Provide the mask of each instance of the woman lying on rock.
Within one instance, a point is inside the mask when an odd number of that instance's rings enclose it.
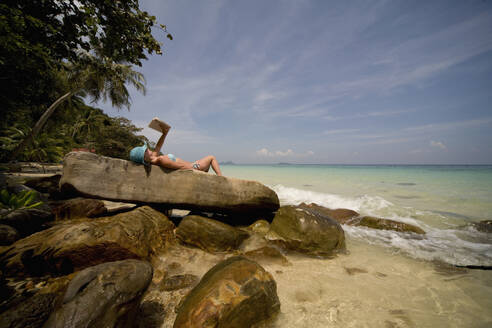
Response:
[[[164,142],[167,132],[166,130],[159,139],[154,150],[152,151],[148,148],[146,143],[142,146],[133,148],[130,152],[130,159],[135,162],[146,165],[152,164],[171,169],[193,169],[208,172],[211,165],[217,176],[222,176],[218,161],[216,160],[215,156],[211,155],[205,157],[192,163],[176,157],[172,154],[163,155],[159,155],[160,150]]]

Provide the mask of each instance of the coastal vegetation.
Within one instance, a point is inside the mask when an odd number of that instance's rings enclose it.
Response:
[[[58,162],[64,154],[74,148],[93,149],[99,153],[115,157],[124,157],[129,149],[145,139],[136,135],[140,130],[125,118],[108,116],[98,109],[88,105],[86,101],[95,102],[101,99],[109,101],[117,108],[130,107],[130,99],[127,86],[131,85],[141,92],[145,92],[144,79],[142,74],[134,70],[135,65],[140,67],[149,54],[162,54],[162,44],[154,35],[156,27],[172,41],[172,37],[166,30],[166,25],[158,24],[155,17],[140,9],[138,0],[124,1],[106,1],[84,0],[73,2],[51,0],[43,1],[19,1],[7,0],[0,3],[0,63],[2,71],[0,78],[1,92],[0,136],[1,144],[0,161],[14,160],[27,161]]]

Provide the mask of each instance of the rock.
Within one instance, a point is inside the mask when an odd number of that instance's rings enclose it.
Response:
[[[42,327],[44,323],[54,308],[57,298],[57,294],[42,294],[38,293],[21,303],[5,312],[0,315],[0,327],[9,328],[38,327]]]
[[[61,306],[52,313],[44,326],[45,328],[70,327],[107,327],[130,326],[138,308],[141,297],[151,282],[152,276],[152,266],[147,262],[135,260],[123,260],[125,261],[110,262],[87,268],[76,274],[67,287]]]
[[[266,246],[261,248],[244,253],[244,257],[245,256],[250,259],[258,262],[261,264],[271,264],[286,265],[290,265],[290,263],[284,255],[280,251],[273,247]]]
[[[365,216],[357,219],[350,223],[350,225],[363,226],[375,229],[384,230],[391,230],[399,232],[410,232],[418,234],[425,234],[424,230],[416,226],[409,224],[392,220],[379,218],[369,216]]]
[[[36,191],[49,194],[51,198],[58,199],[62,197],[59,188],[59,182],[62,174],[55,174],[55,175],[44,177],[39,177],[31,179],[25,182],[25,185],[36,190]]]
[[[280,304],[276,290],[276,284],[270,273],[266,272],[261,266],[254,262],[238,256],[230,258],[221,262],[208,271],[203,277],[197,286],[190,291],[177,310],[177,316],[174,324],[174,328],[187,327],[249,327],[272,317],[280,311]]]
[[[16,229],[19,233],[21,237],[28,236],[36,232],[41,231],[47,228],[49,226],[47,224],[53,220],[53,215],[50,211],[42,209],[32,208],[30,209],[18,209],[11,212],[0,219],[0,224],[8,225]]]
[[[257,221],[250,225],[249,228],[251,231],[264,235],[270,230],[270,225],[268,221],[264,220],[257,220]]]
[[[103,201],[98,199],[83,198],[79,197],[64,201],[57,205],[52,208],[56,220],[65,220],[81,218],[88,218],[101,216],[107,213],[107,210]]]
[[[358,212],[348,209],[330,209],[319,205],[314,203],[307,204],[302,202],[298,207],[307,209],[312,212],[318,212],[320,215],[327,216],[340,223],[340,224],[344,224],[348,221],[356,217],[360,217]]]
[[[199,280],[200,279],[196,276],[191,274],[186,274],[182,275],[178,275],[172,276],[168,278],[165,278],[160,285],[159,289],[162,291],[171,291],[186,288],[195,285]]]
[[[313,255],[329,256],[339,251],[345,250],[345,239],[344,232],[339,223],[329,217],[294,206],[283,206],[277,212],[271,226],[271,231],[279,236],[282,244],[291,249]],[[271,234],[266,236],[270,239],[276,239]]]
[[[154,165],[147,167],[129,161],[100,156],[91,153],[79,152],[71,152],[65,156],[63,174],[60,182],[62,190],[68,192],[75,192],[80,195],[116,201],[125,201],[135,203],[159,203],[175,209],[195,209],[223,213],[255,213],[272,212],[278,209],[279,201],[275,192],[269,188],[258,182],[217,176],[194,170],[166,170]]]
[[[19,234],[16,229],[10,226],[2,224],[0,224],[0,246],[3,246],[10,245],[16,241],[20,238]]]
[[[375,229],[386,230],[392,230],[400,232],[413,232],[419,234],[425,234],[425,231],[418,227],[413,225],[397,221],[387,219],[371,217],[372,216],[365,216],[361,217],[358,212],[348,209],[335,209],[333,210],[313,203],[309,204],[302,203],[302,204],[298,206],[316,214],[316,213],[327,216],[335,220],[341,224],[344,224],[356,226],[363,226]]]
[[[237,249],[244,239],[250,236],[248,233],[218,221],[195,215],[189,215],[182,220],[176,230],[176,236],[183,242],[200,248],[209,252],[222,252]]]
[[[174,237],[173,233],[174,225],[163,214],[145,206],[129,212],[119,214],[115,216],[89,221],[61,223],[49,229],[19,240],[0,254],[0,262],[6,275],[25,275],[38,276],[47,274],[56,275],[64,275],[91,266],[105,262],[132,258],[141,259],[149,259],[151,255],[172,241]]]
[[[116,202],[109,201],[105,200],[102,200],[103,204],[106,209],[107,213],[116,213],[130,210],[136,207],[137,205],[132,203]]]
[[[45,322],[56,306],[56,303],[60,301],[62,297],[67,285],[72,277],[66,276],[47,282],[45,287],[39,289],[33,294],[26,295],[21,295],[0,314],[0,327],[11,328],[19,328],[28,327],[33,328],[42,327]]]
[[[478,231],[486,233],[492,233],[492,220],[484,220],[474,224],[475,227]]]
[[[164,321],[166,316],[166,312],[163,305],[158,302],[154,301],[145,301],[140,304],[135,320],[134,327],[137,328],[160,328]]]

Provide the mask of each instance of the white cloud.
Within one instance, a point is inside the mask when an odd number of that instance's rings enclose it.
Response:
[[[431,142],[430,140],[430,146],[432,147],[436,147],[444,150],[448,148],[440,141],[436,141],[432,140]]]

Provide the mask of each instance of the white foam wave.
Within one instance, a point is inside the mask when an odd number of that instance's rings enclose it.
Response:
[[[397,252],[401,252],[415,258],[427,260],[440,260],[455,265],[475,265],[488,266],[492,265],[492,241],[488,234],[484,234],[472,229],[454,226],[448,226],[444,229],[433,226],[416,218],[424,219],[428,216],[428,212],[406,207],[400,207],[378,196],[364,195],[353,197],[347,197],[340,195],[302,190],[281,185],[271,187],[278,195],[282,205],[298,205],[303,202],[308,203],[313,203],[330,208],[345,208],[354,210],[363,215],[374,215],[397,221],[408,223],[418,226],[426,231],[426,235],[422,237],[411,234],[398,233],[393,231],[378,230],[361,227],[343,225],[347,236],[389,248]]]
[[[364,195],[352,198],[338,195],[304,190],[288,187],[281,185],[278,185],[271,187],[277,194],[282,205],[298,205],[303,202],[310,203],[315,203],[319,205],[331,208],[345,208],[360,212],[367,214],[371,214],[373,212],[387,207],[393,205],[392,203],[379,196],[374,196]]]

